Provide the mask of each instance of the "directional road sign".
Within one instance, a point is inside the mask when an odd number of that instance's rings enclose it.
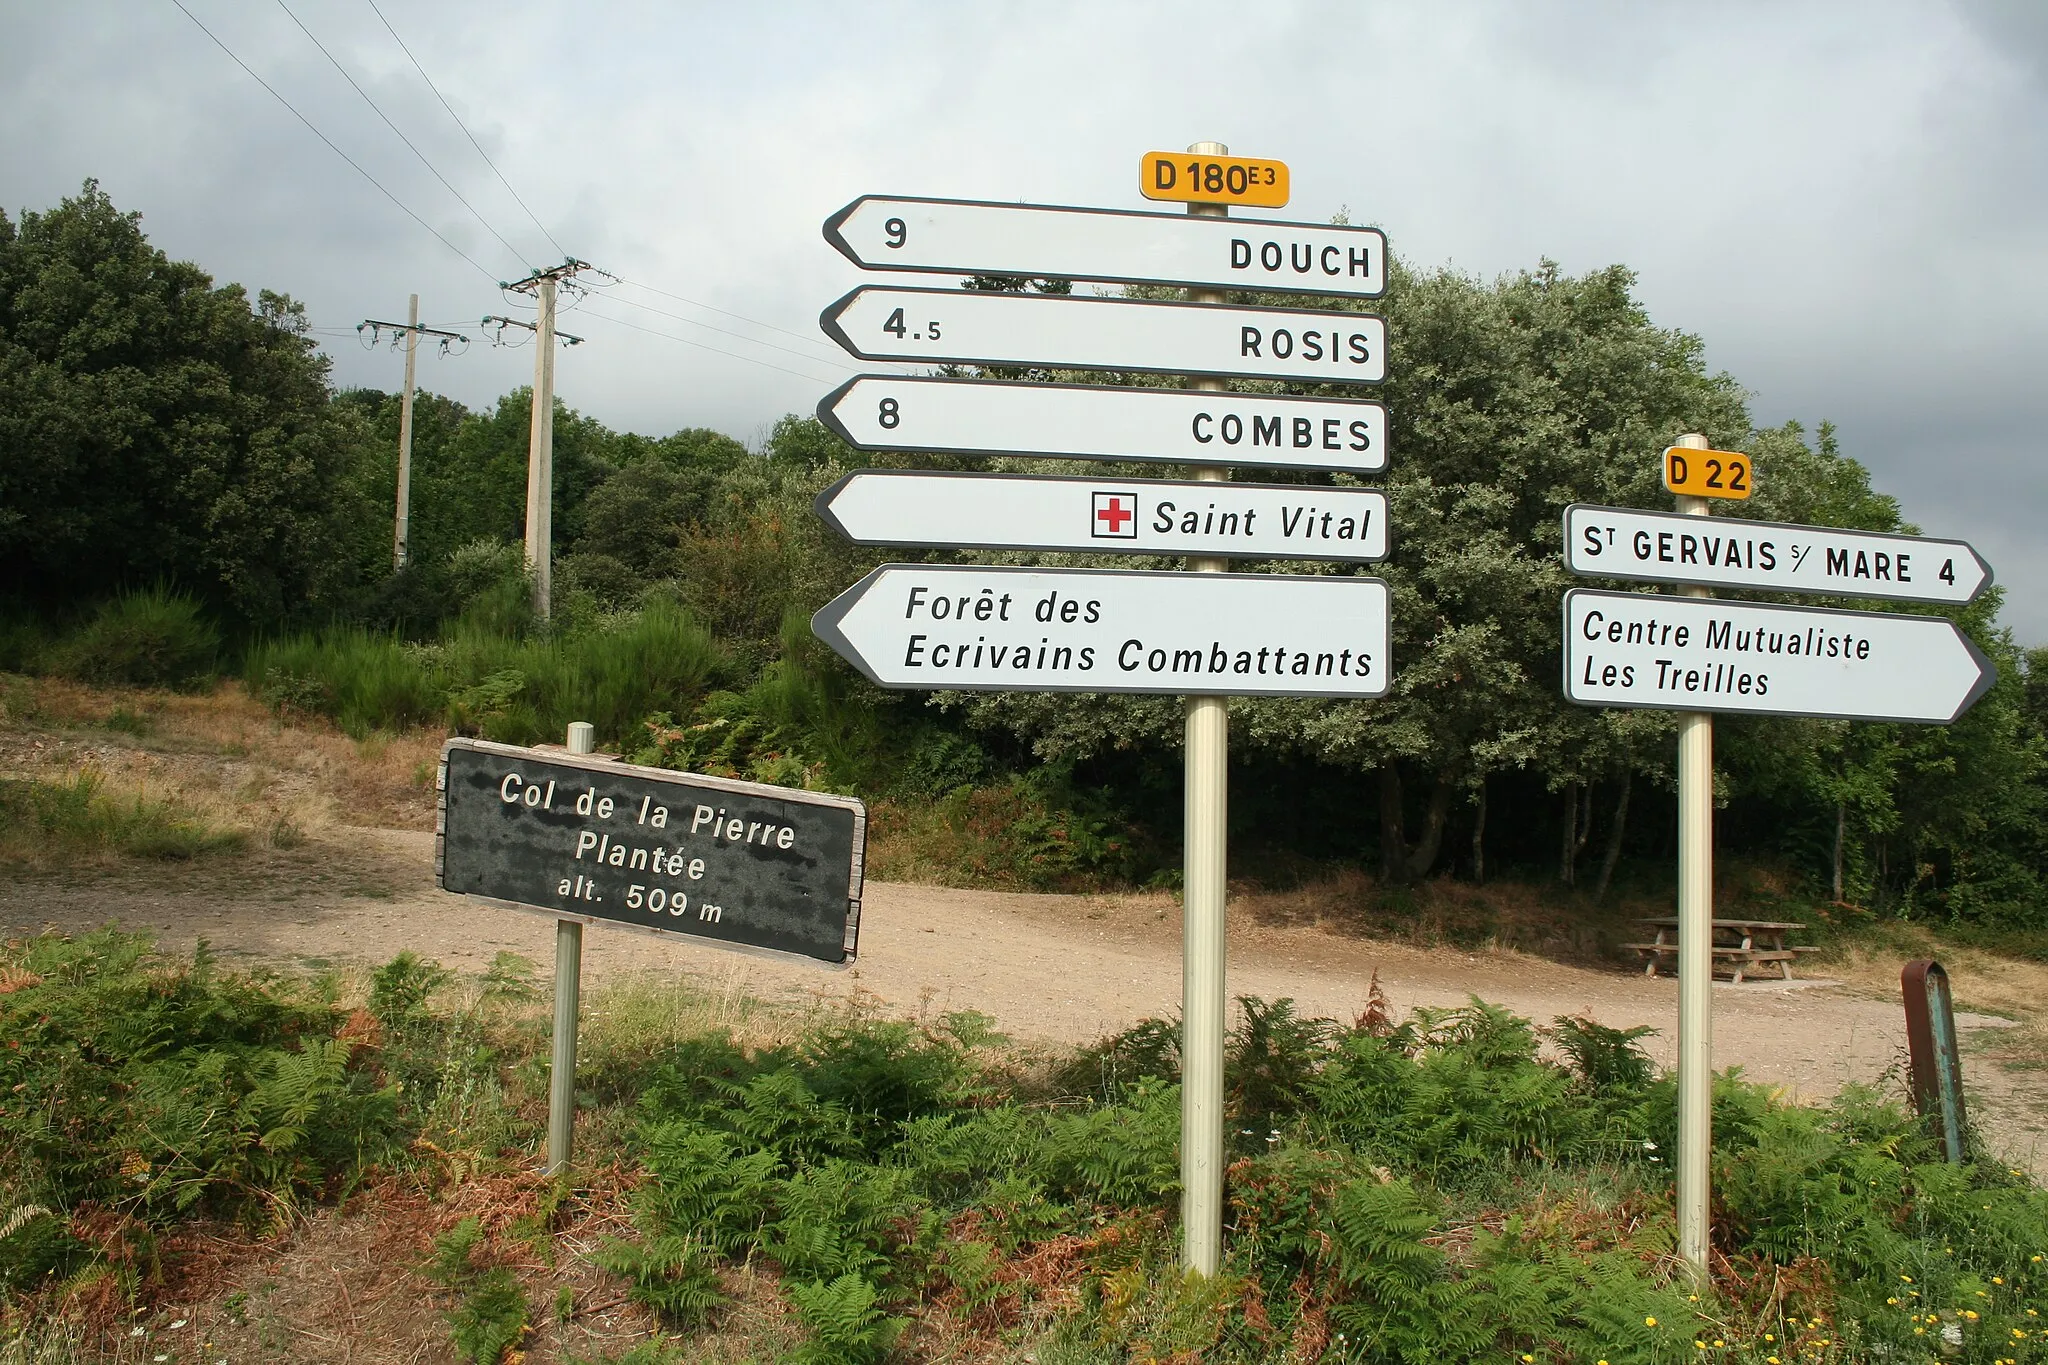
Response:
[[[821,314],[821,327],[848,351],[863,358],[919,362],[1211,375],[1319,382],[1377,382],[1385,378],[1386,330],[1383,319],[1369,314],[1045,294],[868,286],[852,291]]]
[[[1753,471],[1750,457],[1742,453],[1674,446],[1664,451],[1664,480],[1667,490],[1680,495],[1739,500],[1748,500],[1753,489]]]
[[[1375,473],[1387,468],[1387,413],[1383,404],[1369,400],[924,377],[860,376],[827,395],[816,410],[823,424],[860,449],[967,455],[1008,455],[1143,462],[1217,464]]]
[[[818,496],[815,508],[824,520],[855,543],[929,548],[1024,549],[1143,555],[1198,555],[1261,559],[1371,561],[1387,556],[1387,499],[1379,490],[976,473],[864,470],[849,474]]]
[[[866,820],[865,805],[852,798],[630,765],[606,759],[457,738],[443,746],[436,864],[442,888],[555,918],[609,924],[842,963],[854,957],[862,891]]]
[[[1275,160],[1156,151],[1146,153],[1141,161],[1140,190],[1144,197],[1156,200],[1278,208],[1289,202],[1290,180],[1288,165]]]
[[[1178,213],[1124,211],[921,198],[864,196],[832,216],[824,225],[825,239],[863,269],[1049,278],[1225,289],[1304,292],[1325,296],[1376,297],[1385,290],[1386,241],[1380,230],[1364,227],[1215,218]]]
[[[1729,518],[1713,518],[1576,504],[1566,509],[1564,520],[1567,566],[1574,572],[1590,576],[1643,581],[1761,589],[1856,598],[1962,604],[1973,600],[1992,580],[1992,570],[1966,542]]]
[[[878,685],[903,689],[1375,697],[1385,694],[1389,679],[1389,594],[1384,580],[1363,577],[1254,575],[1115,570],[890,564],[876,569],[813,616],[813,632]]]
[[[1568,699],[1587,705],[1691,711],[1734,712],[1944,724],[1953,721],[1996,681],[1996,667],[1950,620],[1942,618],[1577,589],[1564,598],[1564,684]]]

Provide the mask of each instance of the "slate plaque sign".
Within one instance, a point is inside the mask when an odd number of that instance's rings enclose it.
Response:
[[[440,773],[436,863],[442,889],[557,918],[618,925],[843,964],[855,957],[865,850],[866,810],[858,799],[637,766],[604,759],[456,738],[443,747]]]

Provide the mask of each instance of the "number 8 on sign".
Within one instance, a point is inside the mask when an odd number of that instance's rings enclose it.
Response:
[[[1751,496],[1752,472],[1750,457],[1741,453],[1673,446],[1664,451],[1664,481],[1666,489],[1675,494],[1714,498],[1745,500]]]

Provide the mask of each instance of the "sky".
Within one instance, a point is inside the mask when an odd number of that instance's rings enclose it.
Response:
[[[2031,0],[1887,0],[1690,4],[1342,0],[1338,3],[618,3],[182,0],[0,0],[0,207],[49,208],[91,176],[171,255],[305,302],[339,384],[397,388],[402,357],[359,344],[364,318],[400,319],[417,291],[424,320],[471,336],[461,355],[421,354],[420,385],[480,406],[532,378],[532,347],[492,347],[483,314],[533,315],[495,284],[571,254],[619,277],[560,318],[585,343],[559,353],[558,396],[613,426],[655,434],[706,425],[750,441],[863,367],[817,332],[818,310],[863,280],[820,236],[823,218],[863,192],[1136,208],[1139,156],[1209,138],[1291,166],[1289,219],[1376,222],[1407,261],[1491,276],[1553,259],[1573,273],[1625,262],[1654,321],[1702,336],[1709,365],[1744,384],[1759,424],[1835,422],[1844,446],[1927,534],[1972,540],[2008,591],[2004,618],[2025,645],[2048,644],[2048,460],[2048,5]]]

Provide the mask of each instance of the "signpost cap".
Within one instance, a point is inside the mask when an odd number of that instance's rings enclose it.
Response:
[[[571,754],[586,755],[593,753],[595,748],[595,728],[590,722],[579,721],[568,724],[565,744]]]
[[[1223,156],[1229,153],[1229,147],[1222,142],[1205,140],[1192,143],[1186,149],[1190,154]]]

